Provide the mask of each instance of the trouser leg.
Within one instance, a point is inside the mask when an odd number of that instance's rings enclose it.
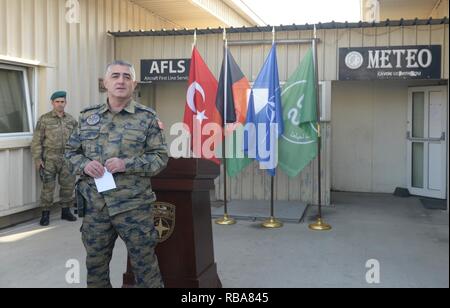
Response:
[[[111,260],[115,242],[117,238],[117,234],[111,222],[108,211],[106,206],[100,211],[89,205],[83,221],[82,232],[82,240],[86,250],[87,284],[88,288],[111,288],[110,277],[110,272],[109,265]]]
[[[69,172],[68,168],[62,159],[61,165],[59,169],[59,174],[58,178],[60,187],[60,192],[61,208],[69,208],[73,206],[74,201],[73,196],[75,184],[75,177]]]
[[[43,170],[42,179],[41,177],[42,183],[42,188],[40,200],[40,203],[43,210],[48,211],[53,204],[54,194],[56,183],[56,172],[54,169],[53,163],[51,161],[47,161]]]
[[[160,288],[164,287],[155,250],[157,234],[154,227],[153,218],[150,205],[144,205],[139,208],[128,212],[117,215],[112,218],[112,222],[118,234],[124,241],[127,247],[131,263],[136,280],[136,286],[139,288]]]

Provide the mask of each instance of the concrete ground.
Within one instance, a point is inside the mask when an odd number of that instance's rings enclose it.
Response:
[[[449,287],[449,215],[444,211],[425,209],[417,197],[403,198],[380,194],[334,193],[332,197],[334,207],[324,209],[324,219],[334,228],[328,232],[316,232],[308,230],[308,224],[314,217],[316,209],[312,208],[308,211],[306,223],[300,224],[295,222],[303,211],[305,205],[290,203],[277,203],[276,215],[286,221],[283,228],[270,230],[261,228],[259,219],[239,220],[235,226],[220,226],[213,223],[215,257],[223,286],[232,288],[325,287]],[[0,231],[0,287],[85,287],[84,249],[81,243],[79,229],[82,221],[74,223],[63,222],[54,217],[49,228],[41,228],[36,221]],[[111,264],[111,278],[114,287],[120,287],[126,263],[126,250],[123,242],[118,239]],[[259,202],[231,202],[230,214],[241,216],[256,216],[250,210],[253,205],[256,213],[265,214],[263,209],[256,210],[258,206],[267,208],[268,204]],[[81,271],[80,283],[70,284],[66,281],[67,272],[79,262]],[[365,277],[374,278],[379,264],[379,283],[369,284]],[[220,214],[221,208],[213,207],[213,214]],[[69,278],[75,278],[69,271]]]

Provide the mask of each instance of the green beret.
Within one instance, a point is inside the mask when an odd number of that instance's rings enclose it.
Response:
[[[54,93],[53,93],[51,97],[51,99],[52,101],[57,99],[60,98],[66,98],[67,94],[65,91],[58,91]]]

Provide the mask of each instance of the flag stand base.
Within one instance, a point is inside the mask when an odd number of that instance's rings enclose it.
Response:
[[[318,217],[317,222],[314,223],[309,225],[309,229],[316,231],[328,231],[332,229],[331,225],[324,223],[322,219]]]
[[[236,220],[234,219],[229,217],[228,214],[224,214],[224,216],[223,217],[216,220],[215,221],[216,224],[221,225],[232,225],[236,224]]]
[[[265,220],[262,224],[263,227],[268,228],[281,228],[283,225],[283,223],[279,220],[273,217],[268,218],[270,219]]]

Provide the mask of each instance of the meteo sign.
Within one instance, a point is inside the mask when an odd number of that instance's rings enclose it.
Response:
[[[375,80],[398,79],[441,79],[441,45],[425,45],[423,46],[407,46],[385,47],[344,48],[339,48],[339,80]]]
[[[190,59],[156,59],[152,60],[141,60],[141,82],[150,82],[173,81],[187,81],[189,76]]]

